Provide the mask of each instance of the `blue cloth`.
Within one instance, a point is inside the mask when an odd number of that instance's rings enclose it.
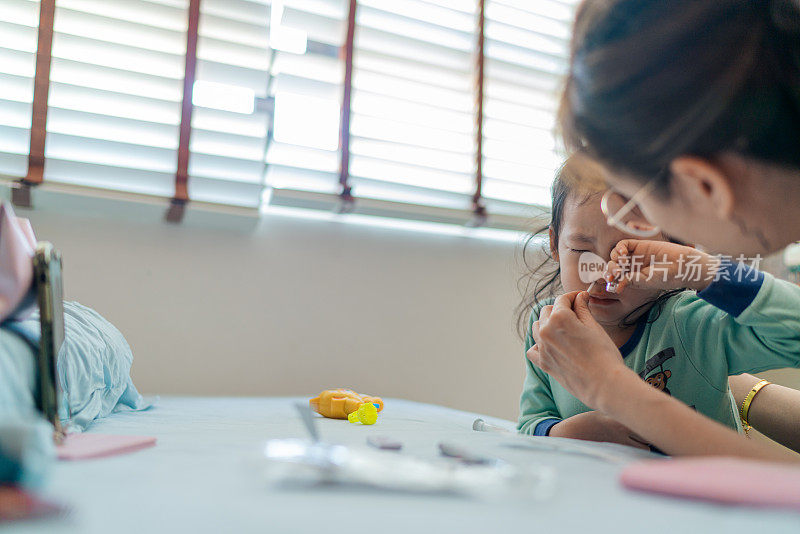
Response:
[[[41,417],[23,418],[11,417],[0,422],[0,483],[19,485],[35,488],[42,486],[50,466],[55,459],[55,450],[53,440],[53,427]]]
[[[537,436],[549,436],[551,428],[563,420],[559,418],[549,418],[541,421],[537,424],[532,435]]]
[[[633,334],[619,349],[623,358],[627,357],[639,343],[645,330],[646,325],[650,314],[643,314],[643,316],[638,320],[636,328]]]
[[[15,323],[10,328],[4,324],[0,331],[0,420],[4,421],[14,417],[23,417],[30,418],[37,413],[35,408],[34,395],[36,388],[36,353],[38,349],[38,332],[34,335],[28,334],[28,327],[23,327],[21,323]]]
[[[700,298],[735,317],[739,316],[755,299],[764,281],[765,274],[741,263],[733,263],[723,259],[714,281],[707,287],[696,295]]]
[[[0,330],[0,484],[17,484],[35,488],[41,485],[49,468],[55,457],[52,437],[53,429],[35,408],[34,392],[36,387],[36,373],[35,356],[38,349],[38,333],[34,336],[30,336],[25,329],[18,328],[20,323],[5,323]]]
[[[61,391],[59,416],[69,432],[84,431],[95,420],[123,410],[140,410],[148,408],[129,376],[134,355],[121,333],[95,311],[76,302],[64,302],[65,339],[56,361]],[[0,481],[35,480],[37,467],[46,464],[47,445],[36,441],[45,434],[52,450],[52,427],[44,421],[35,406],[35,394],[37,386],[37,355],[40,333],[39,316],[35,314],[28,320],[3,324],[0,330],[0,423]],[[51,430],[43,434],[41,425]],[[42,451],[37,462],[36,450]],[[5,422],[14,422],[10,427]]]

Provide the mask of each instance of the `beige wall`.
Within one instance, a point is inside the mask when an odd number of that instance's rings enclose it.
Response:
[[[165,207],[123,202],[68,200],[36,190],[38,210],[18,213],[30,217],[38,238],[53,241],[63,252],[66,296],[97,309],[125,334],[136,356],[132,375],[141,392],[213,395],[314,395],[323,389],[346,386],[377,395],[406,398],[516,418],[518,397],[523,378],[523,351],[511,324],[515,304],[514,243],[266,214],[261,221],[194,210],[182,226],[161,222]]]
[[[36,190],[37,209],[19,214],[30,217],[39,239],[51,240],[63,251],[66,295],[98,310],[125,334],[135,352],[133,378],[143,393],[217,395],[313,395],[325,388],[348,386],[369,393],[435,403],[515,419],[523,372],[523,352],[513,328],[512,311],[517,302],[515,281],[519,272],[515,259],[518,243],[271,215],[258,219],[193,210],[183,225],[163,224],[164,204],[85,199]],[[800,374],[796,371],[764,373],[777,381],[800,388]]]

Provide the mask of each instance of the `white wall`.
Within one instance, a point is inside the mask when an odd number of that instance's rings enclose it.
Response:
[[[183,225],[162,223],[165,205],[91,199],[36,190],[34,211],[16,210],[31,219],[38,238],[54,242],[63,252],[66,296],[97,309],[125,334],[135,354],[133,377],[142,393],[220,395],[313,395],[326,388],[346,386],[368,393],[435,403],[515,419],[524,370],[522,346],[513,329],[513,308],[517,303],[516,280],[521,271],[515,258],[519,243],[272,215],[259,219],[192,210]],[[800,371],[778,371],[765,374],[774,381],[800,388]]]
[[[314,395],[324,388],[348,386],[372,394],[431,402],[516,419],[518,397],[523,377],[523,352],[513,328],[512,310],[516,304],[514,258],[517,243],[270,215],[260,221],[194,210],[181,226],[162,222],[165,206],[115,201],[81,200],[35,191],[35,210],[17,210],[18,215],[30,217],[38,238],[54,242],[64,254],[65,296],[97,309],[124,333],[135,352],[133,379],[142,392],[217,395]]]

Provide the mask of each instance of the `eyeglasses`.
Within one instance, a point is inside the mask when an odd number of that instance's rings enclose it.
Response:
[[[613,226],[626,233],[641,238],[653,237],[661,231],[659,227],[650,223],[645,219],[635,217],[632,211],[638,207],[638,202],[653,190],[656,183],[654,179],[648,183],[629,199],[611,190],[605,192],[601,200],[601,209],[607,220],[608,226]]]

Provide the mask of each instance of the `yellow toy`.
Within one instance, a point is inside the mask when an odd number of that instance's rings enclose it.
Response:
[[[364,425],[372,425],[377,421],[378,413],[377,404],[369,403],[361,404],[356,411],[349,414],[348,417],[348,421],[352,423],[357,423],[359,422]]]
[[[383,408],[383,402],[381,398],[362,395],[348,389],[323,390],[317,397],[310,399],[309,403],[312,409],[325,417],[339,419],[347,419],[350,414],[357,411],[362,404],[377,404],[377,411],[380,412]]]

